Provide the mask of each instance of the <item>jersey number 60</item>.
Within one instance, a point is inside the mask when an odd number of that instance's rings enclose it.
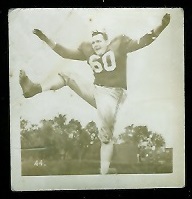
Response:
[[[98,55],[92,55],[89,59],[89,63],[93,70],[97,73],[99,73],[103,71],[104,70],[109,71],[113,71],[116,67],[115,56],[113,52],[111,51],[106,52],[102,57],[102,60],[103,64],[102,64],[97,60],[101,57]]]

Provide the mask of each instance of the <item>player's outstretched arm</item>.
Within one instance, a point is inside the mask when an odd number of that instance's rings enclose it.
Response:
[[[56,43],[47,37],[42,31],[38,29],[34,29],[33,31],[33,35],[34,34],[40,38],[38,39],[40,39],[46,43],[50,48],[54,49],[54,48],[56,44]]]
[[[80,50],[76,49],[78,50],[73,50],[66,48],[65,47],[60,45],[53,41],[45,35],[42,31],[38,29],[34,29],[33,31],[33,35],[34,34],[40,38],[38,39],[40,39],[46,43],[50,48],[62,57],[67,59],[80,60],[86,60],[86,58],[85,58],[83,53]]]
[[[139,41],[134,41],[134,39],[131,43],[130,41],[130,45],[129,52],[130,52],[134,51],[149,45],[150,44],[155,40],[168,25],[170,22],[170,14],[166,13],[163,17],[160,25],[158,26],[154,29],[149,32],[139,39]]]
[[[151,31],[153,35],[153,36],[158,37],[160,34],[167,26],[170,22],[170,14],[167,13],[163,16],[161,24],[157,27]]]

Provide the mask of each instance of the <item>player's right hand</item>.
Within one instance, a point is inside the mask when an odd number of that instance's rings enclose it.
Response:
[[[40,30],[38,29],[34,29],[33,32],[33,34],[37,35],[41,40],[45,41],[46,37],[47,38],[45,34]]]

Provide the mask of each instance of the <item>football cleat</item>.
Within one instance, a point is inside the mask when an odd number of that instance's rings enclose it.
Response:
[[[42,92],[42,89],[40,84],[36,84],[31,81],[26,74],[25,71],[21,70],[20,69],[19,82],[23,92],[24,97],[27,98],[33,97],[35,95]]]

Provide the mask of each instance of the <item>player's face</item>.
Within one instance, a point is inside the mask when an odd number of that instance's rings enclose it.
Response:
[[[102,34],[99,34],[92,37],[92,47],[96,54],[101,56],[102,55],[106,52],[108,44],[108,40],[106,40],[104,39]]]

